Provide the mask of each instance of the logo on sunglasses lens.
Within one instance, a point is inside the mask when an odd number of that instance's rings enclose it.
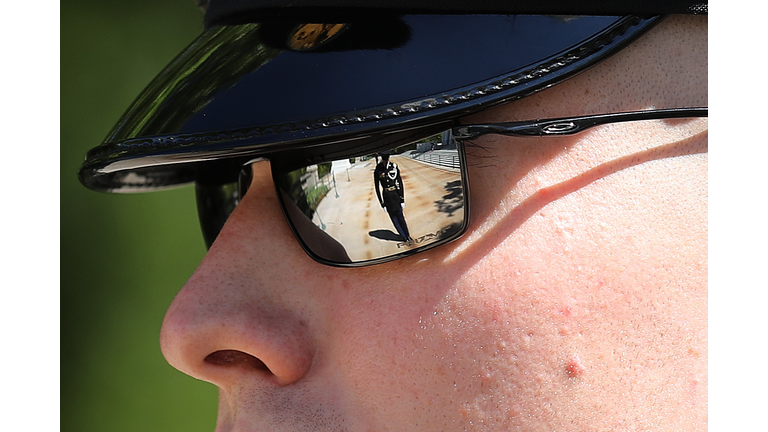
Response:
[[[399,242],[397,245],[398,248],[402,248],[430,241],[439,239],[443,235],[452,231],[452,226],[447,226],[440,229],[433,233],[429,233],[424,235],[420,237],[414,238],[412,242]]]

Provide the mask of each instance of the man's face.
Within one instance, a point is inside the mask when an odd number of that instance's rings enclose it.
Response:
[[[253,184],[195,274],[177,296],[165,317],[161,339],[163,351],[172,366],[220,387],[219,430],[557,430],[686,429],[703,420],[706,413],[706,306],[707,164],[706,121],[681,121],[608,127],[570,138],[524,139],[488,136],[467,147],[472,212],[469,232],[453,243],[396,262],[356,269],[338,269],[317,264],[303,252],[281,214],[267,162],[255,164]],[[695,40],[690,53],[676,53],[678,64],[664,65],[670,50],[663,37],[673,28],[691,33],[693,20],[667,21],[633,47],[586,73],[542,93],[467,119],[479,123],[676,106],[706,105],[706,38]],[[672,76],[679,65],[703,70],[703,95],[685,89],[672,91],[647,76]],[[695,62],[696,50],[704,50],[704,65]]]

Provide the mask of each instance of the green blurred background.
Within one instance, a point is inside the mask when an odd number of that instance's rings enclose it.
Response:
[[[61,431],[212,431],[215,426],[217,393],[215,386],[189,378],[166,364],[159,349],[158,336],[165,309],[206,253],[197,221],[193,190],[188,187],[176,190],[134,195],[113,195],[89,191],[80,185],[76,175],[86,150],[100,143],[112,126],[140,91],[167,63],[202,31],[202,14],[193,0],[71,0],[61,3],[60,61],[61,215],[61,394]]]

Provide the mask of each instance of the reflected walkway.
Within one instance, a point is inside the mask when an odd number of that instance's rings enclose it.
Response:
[[[373,174],[376,163],[375,159],[355,162],[345,169],[335,171],[335,185],[319,203],[312,221],[347,247],[347,253],[353,261],[365,260],[402,251],[410,247],[417,247],[421,239],[438,237],[446,227],[462,222],[463,216],[460,174],[457,169],[440,167],[394,154],[390,159],[399,166],[405,190],[405,207],[404,214],[412,236],[416,241],[416,246],[405,245],[396,232],[389,217],[379,204],[375,194]]]

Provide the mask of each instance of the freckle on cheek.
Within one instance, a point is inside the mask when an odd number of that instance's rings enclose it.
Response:
[[[581,376],[585,371],[585,369],[581,362],[580,358],[577,356],[573,356],[566,362],[565,369],[569,377],[574,378]]]

